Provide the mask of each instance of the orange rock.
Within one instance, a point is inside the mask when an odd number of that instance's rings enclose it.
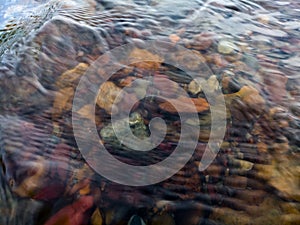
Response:
[[[178,63],[180,65],[184,65],[186,69],[193,71],[199,71],[203,66],[205,70],[205,65],[203,64],[207,61],[205,59],[199,51],[193,50],[192,49],[193,54],[190,54],[190,52],[182,51],[177,51],[168,53],[167,56],[168,57],[173,61]],[[201,74],[204,75],[206,74]]]
[[[203,98],[192,98],[184,97],[180,97],[176,99],[170,99],[166,102],[159,104],[159,107],[163,110],[172,113],[177,113],[175,112],[182,113],[191,113],[195,111],[200,112],[205,111],[209,109],[209,105],[207,101]]]
[[[157,70],[160,66],[163,61],[163,59],[158,55],[152,53],[146,50],[137,48],[134,48],[130,54],[128,60],[130,62],[138,68],[143,69],[153,70]],[[140,61],[142,62],[134,63],[134,62],[136,61]]]
[[[68,111],[69,110],[72,108],[72,100],[74,95],[74,91],[73,87],[65,87],[67,88],[60,89],[55,95],[55,97],[53,105],[53,116],[57,116],[61,115],[64,110]]]
[[[227,104],[231,104],[233,99],[234,99],[237,97],[239,97],[245,105],[246,106],[250,109],[251,109],[255,112],[259,113],[263,110],[265,105],[265,101],[261,95],[260,95],[258,90],[253,87],[245,85],[238,92],[231,94],[227,94],[224,96]]]
[[[252,108],[254,109],[259,107],[263,107],[265,103],[265,101],[260,95],[258,91],[254,87],[248,86],[243,86],[239,92],[240,98],[241,96],[242,101]]]
[[[136,78],[132,76],[129,76],[125,77],[126,78],[120,80],[119,85],[122,87],[131,87],[132,83]]]
[[[108,114],[111,114],[113,105],[115,100],[120,93],[121,92],[121,88],[120,88],[110,81],[106,81],[108,82],[103,83],[100,87],[97,99],[97,105],[101,108],[105,110]]]
[[[60,116],[64,110],[65,111],[71,110],[72,106],[72,102],[76,85],[79,80],[85,73],[88,68],[89,65],[84,63],[79,63],[76,67],[63,73],[57,80],[56,83],[56,87],[60,89],[55,93],[55,97],[53,105],[53,116]]]
[[[225,58],[221,55],[216,53],[217,54],[214,54],[212,55],[214,64],[219,67],[222,68],[228,65],[228,63]]]
[[[93,116],[91,112],[94,106],[92,105],[86,105],[84,106],[80,109],[79,109],[77,113],[84,118],[86,118],[92,120],[95,118],[94,115]]]
[[[74,84],[74,82],[78,81],[79,78],[84,75],[89,66],[88,64],[83,63],[79,63],[76,67],[63,73],[57,80],[56,82],[56,86],[59,88],[63,88],[73,86]],[[76,86],[72,87],[75,88],[75,87]]]
[[[177,43],[180,39],[180,37],[179,36],[175,34],[172,34],[169,36],[169,40],[170,39],[172,43]]]

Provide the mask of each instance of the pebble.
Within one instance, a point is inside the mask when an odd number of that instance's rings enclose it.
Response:
[[[154,87],[158,89],[161,96],[169,98],[173,98],[176,97],[179,87],[179,85],[175,82],[169,79],[168,76],[159,74],[154,76],[153,81]]]
[[[181,38],[177,35],[175,34],[171,34],[169,37],[169,38],[172,43],[176,43],[180,41]]]
[[[150,86],[151,82],[146,80],[141,79],[137,79],[137,81],[136,79],[132,85],[132,87],[136,96],[140,99],[143,99],[147,94],[147,88]]]
[[[115,103],[115,100],[121,91],[121,88],[117,87],[113,82],[108,81],[104,83],[100,86],[100,87],[97,99],[97,105],[101,108],[105,110],[108,114],[111,114],[112,112],[112,107]],[[116,103],[118,103],[117,101]]]
[[[159,68],[163,59],[158,55],[152,53],[146,50],[137,48],[134,48],[131,53],[130,53],[128,58],[128,62],[132,62],[141,61],[137,63],[134,63],[135,67],[142,69],[151,70],[155,70]]]
[[[202,79],[198,78],[196,78],[192,80],[188,85],[188,90],[191,94],[195,95],[199,94],[202,90],[201,85],[200,83]]]
[[[212,77],[211,75],[207,81],[208,89],[206,89],[210,92],[213,92],[217,91],[220,87],[219,82],[216,76],[217,75],[212,75]]]
[[[103,225],[103,217],[99,209],[97,208],[92,215],[91,220],[92,225]]]
[[[233,43],[229,41],[223,40],[218,43],[218,52],[225,55],[234,54],[238,52],[240,52],[240,50],[238,46],[237,46]]]
[[[194,98],[180,97],[176,99],[169,99],[165,102],[158,105],[161,109],[170,113],[177,113],[175,112],[182,113],[192,113],[196,111],[197,112],[201,112],[205,111],[209,109],[209,105],[207,101],[203,98]],[[192,103],[194,105],[191,105],[191,101]]]

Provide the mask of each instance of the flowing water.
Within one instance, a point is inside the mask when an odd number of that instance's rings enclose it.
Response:
[[[44,224],[49,225],[113,224],[189,225],[300,224],[300,5],[300,1],[194,0],[189,1],[151,0],[111,0],[36,1],[0,0],[0,169],[0,225]],[[150,174],[150,166],[177,155],[168,166],[156,166]],[[108,158],[100,152],[105,150],[115,157]],[[181,159],[193,150],[188,160]],[[106,150],[96,149],[100,142]],[[130,169],[122,169],[124,164],[131,165]],[[171,174],[158,181],[170,170]],[[148,146],[151,151],[140,151]],[[208,168],[200,169],[207,162]],[[184,153],[176,152],[180,148]],[[123,164],[116,164],[115,159]]]

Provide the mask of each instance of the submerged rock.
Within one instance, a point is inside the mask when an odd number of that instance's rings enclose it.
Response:
[[[170,113],[177,113],[175,112],[182,113],[180,112],[187,113],[202,112],[207,110],[209,109],[209,105],[207,101],[203,98],[194,98],[180,97],[176,99],[169,99],[165,102],[158,105],[161,109]]]
[[[218,44],[218,52],[225,55],[234,54],[241,51],[240,50],[234,43],[233,43],[229,41],[223,40],[221,40]]]

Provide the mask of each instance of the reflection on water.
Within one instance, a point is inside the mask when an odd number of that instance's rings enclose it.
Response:
[[[205,1],[107,0],[92,1],[0,1],[0,50],[1,54],[0,77],[0,186],[0,224],[47,224],[81,225],[146,224],[206,225],[235,224],[300,224],[300,169],[299,165],[300,143],[300,77],[299,73],[300,61],[299,15],[300,5],[297,1],[221,1],[217,0]],[[88,88],[76,93],[77,84],[89,73],[96,74],[87,80],[91,83],[102,82],[95,105],[78,100],[82,106],[74,109],[73,116],[82,120],[82,138],[91,130],[84,129],[93,121],[102,142],[112,156],[125,163],[144,166],[158,162],[170,156],[180,141],[186,140],[186,149],[191,139],[196,139],[197,144],[194,154],[188,163],[172,177],[160,183],[143,187],[124,186],[110,181],[94,171],[86,162],[78,149],[73,132],[72,109],[74,96],[89,96]],[[212,110],[220,96],[217,91],[222,91],[226,106],[226,131],[223,143],[213,143],[220,148],[217,157],[205,171],[198,171],[199,165],[211,133],[218,133],[218,127],[212,127]],[[149,138],[152,130],[159,136],[165,128],[159,123],[150,120],[156,116],[165,121],[167,132],[162,142],[149,152],[137,152],[129,149],[115,134],[127,136],[125,111],[131,110],[128,126],[134,135],[143,140]],[[109,82],[104,80],[105,72],[117,59],[109,54],[100,66],[92,67],[93,63],[105,52],[129,43],[135,46],[126,50],[118,63],[125,66],[110,77]],[[190,49],[203,60],[200,64],[184,53],[170,50],[157,54],[156,49],[143,49],[147,40],[161,40]],[[206,81],[205,87],[183,70],[167,64],[166,61],[176,61]],[[95,155],[95,140],[84,140],[91,155]],[[110,120],[114,112],[120,115],[114,131]],[[132,58],[149,60],[144,62],[125,64]],[[189,132],[181,133],[182,124],[189,127]],[[122,98],[116,101],[119,91],[125,88]],[[128,108],[131,102],[141,99],[132,109]],[[146,179],[129,174],[129,179]],[[180,113],[188,116],[181,122]],[[101,163],[101,159],[93,157],[94,162]],[[123,173],[115,166],[114,172]],[[208,100],[206,94],[210,94],[212,102]],[[195,110],[197,118],[190,116]],[[156,173],[164,173],[159,167]],[[183,96],[182,89],[188,94]]]

